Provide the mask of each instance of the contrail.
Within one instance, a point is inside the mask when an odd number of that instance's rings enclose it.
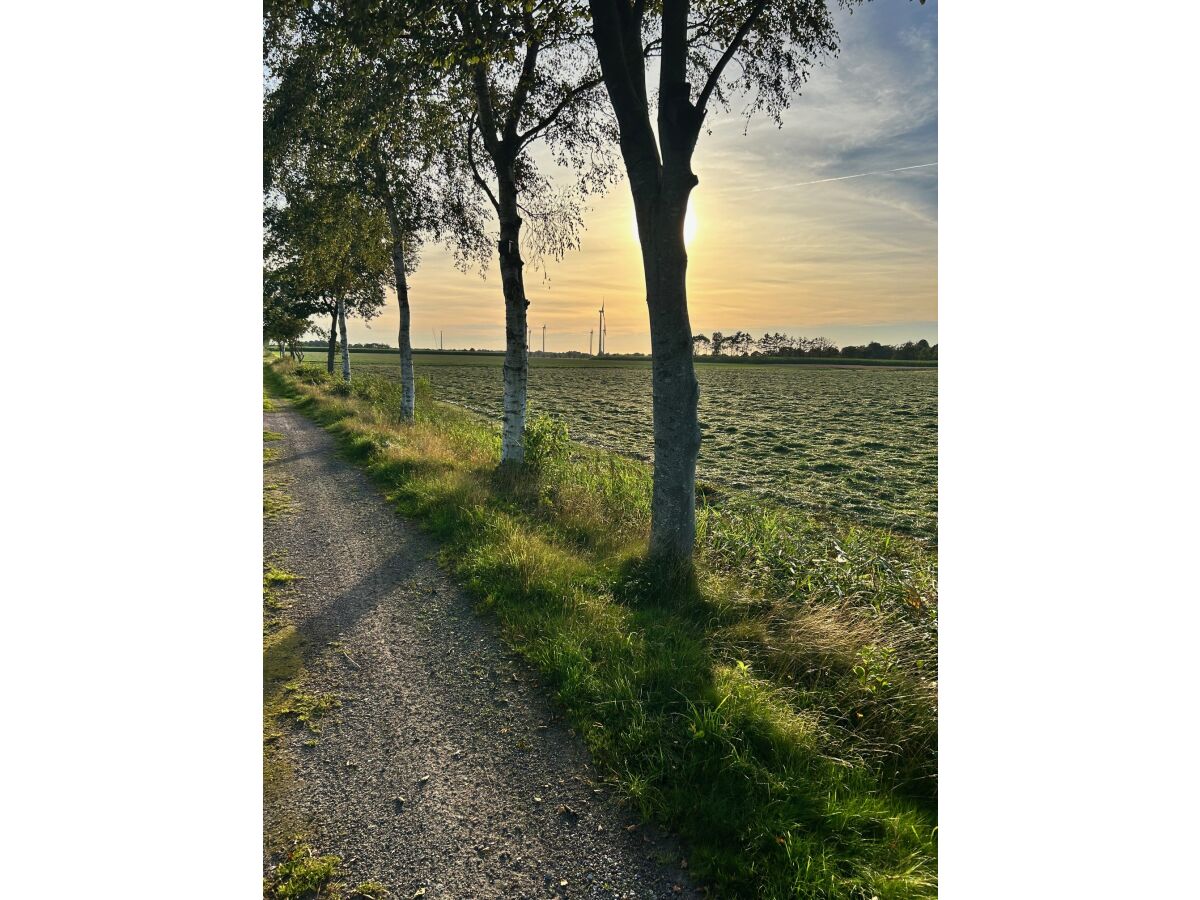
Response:
[[[936,161],[931,163],[914,165],[886,170],[875,171],[844,176],[823,179],[759,189],[760,190],[776,190],[780,187],[793,187],[804,186],[850,179],[874,175],[878,175],[939,165]]]

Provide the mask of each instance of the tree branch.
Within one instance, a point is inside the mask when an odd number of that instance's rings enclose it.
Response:
[[[476,119],[472,118],[468,125],[467,144],[467,153],[468,161],[473,177],[476,182],[486,194],[498,214],[500,206],[498,201],[486,181],[480,174],[475,161],[473,149],[473,139],[476,128]]]
[[[650,123],[645,93],[644,60],[640,35],[640,19],[625,21],[631,14],[629,7],[614,0],[588,0],[593,22],[593,34],[602,73],[622,133],[622,152],[627,155],[636,145],[638,155],[658,163],[658,149]],[[626,27],[638,35],[636,53],[639,70],[636,78],[630,67],[631,56],[625,46],[624,34]],[[636,15],[643,6],[640,2],[631,13]]]
[[[495,115],[492,107],[490,86],[486,64],[480,59],[469,67],[476,98],[480,134],[486,150],[494,159],[499,151]],[[476,44],[482,44],[482,26],[479,20],[479,12],[475,2],[465,4],[457,13],[464,36],[474,40]]]
[[[526,51],[521,72],[513,93],[513,98],[504,128],[504,139],[506,143],[515,141],[522,113],[525,105],[532,90],[536,73],[537,60],[540,48],[540,39],[535,35],[532,11],[527,11],[523,17],[527,35],[526,42]]]
[[[740,27],[729,45],[710,73],[705,85],[696,102],[696,109],[699,115],[703,118],[707,101],[716,87],[725,68],[740,46],[745,37],[765,8],[767,0],[757,0],[745,22]]]
[[[593,78],[586,80],[570,90],[554,108],[536,124],[523,134],[518,136],[518,146],[524,146],[545,129],[550,126],[574,99],[581,94],[596,87],[603,82],[603,75],[598,75]]]

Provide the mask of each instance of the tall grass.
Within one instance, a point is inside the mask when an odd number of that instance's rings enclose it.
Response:
[[[498,428],[463,410],[432,400],[427,384],[419,384],[417,421],[398,423],[398,387],[383,377],[357,374],[352,386],[333,381],[318,367],[271,363],[264,377],[295,394],[297,408],[329,427],[349,457],[363,465],[399,511],[418,520],[443,542],[442,562],[500,622],[506,640],[541,670],[601,767],[643,815],[677,830],[690,844],[692,870],[722,897],[925,898],[936,893],[936,558],[914,542],[872,529],[832,524],[746,498],[728,498],[700,510],[696,578],[668,580],[642,562],[649,524],[650,472],[640,463],[571,443],[562,423],[534,419],[528,432],[529,463],[521,472],[500,471]]]

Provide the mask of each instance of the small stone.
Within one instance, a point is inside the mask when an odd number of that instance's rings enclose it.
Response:
[[[556,807],[556,812],[558,815],[570,818],[578,818],[578,814],[570,807],[565,804],[561,804]]]

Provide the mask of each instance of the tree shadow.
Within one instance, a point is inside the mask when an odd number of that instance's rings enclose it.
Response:
[[[264,645],[263,679],[264,683],[264,700],[275,698],[284,687],[312,665],[336,638],[353,630],[356,624],[392,597],[394,588],[412,575],[424,559],[416,546],[406,545],[390,555],[370,572],[347,589],[333,596],[316,599],[316,609],[272,634]]]

